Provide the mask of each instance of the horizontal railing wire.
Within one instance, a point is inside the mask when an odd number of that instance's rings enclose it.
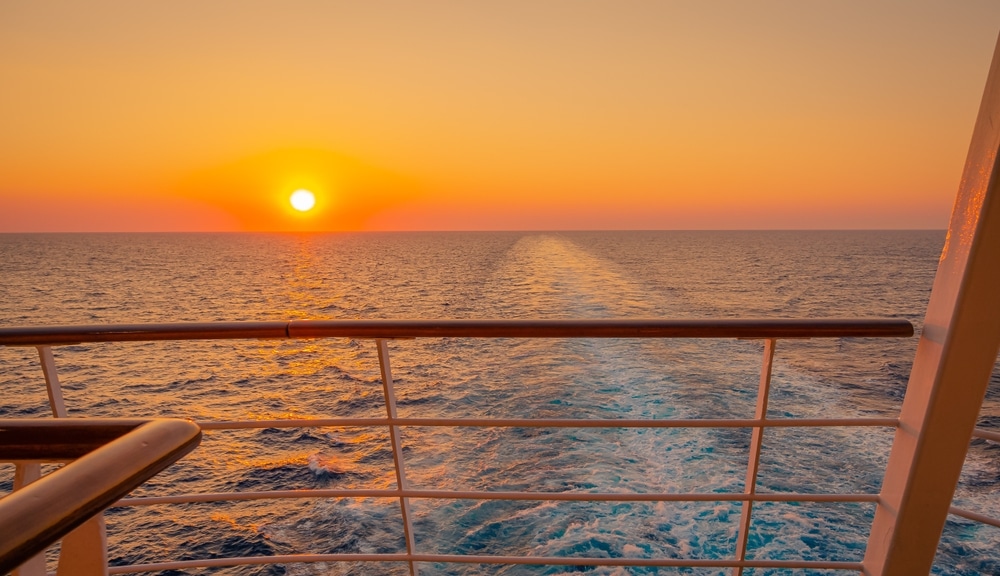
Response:
[[[949,514],[961,517],[970,520],[995,527],[1000,528],[1000,519],[995,518],[979,513],[952,506],[949,510]],[[993,431],[980,428],[975,428],[973,432],[972,437],[1000,443],[1000,432]]]
[[[949,508],[949,514],[955,515],[961,517],[981,523],[1000,528],[1000,520],[981,514],[962,509],[954,506]]]
[[[756,568],[838,570],[861,571],[861,562],[831,561],[763,560],[688,559],[600,558],[569,557],[561,556],[512,556],[429,554],[388,554],[309,554],[241,557],[180,561],[109,567],[108,574],[121,574],[185,569],[190,568],[275,564],[339,562],[383,562],[402,563],[411,562],[434,563],[497,564],[575,566],[667,567],[716,568]]]
[[[414,427],[456,427],[579,428],[741,428],[764,427],[896,427],[899,423],[897,418],[850,418],[804,419],[784,418],[776,419],[560,419],[495,418],[491,419],[467,418],[335,418],[329,419],[268,420],[197,422],[203,430],[228,430],[266,428],[329,427],[376,427],[392,425]]]
[[[480,491],[405,489],[298,489],[274,491],[203,493],[126,498],[116,502],[115,507],[253,500],[271,499],[350,498],[399,498],[428,499],[534,501],[627,502],[741,502],[745,501],[764,502],[878,502],[878,494],[761,493],[749,495],[742,493],[623,493]]]
[[[977,438],[984,439],[1000,443],[1000,432],[987,430],[979,428],[975,428],[973,432],[973,438]]]

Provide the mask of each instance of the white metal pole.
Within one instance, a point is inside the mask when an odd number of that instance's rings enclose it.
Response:
[[[36,462],[15,463],[15,474],[13,486],[13,490],[18,490],[23,487],[40,478],[41,474],[40,469],[40,464]],[[46,576],[46,570],[45,553],[40,553],[22,564],[12,572],[13,576]]]
[[[37,349],[43,373],[45,379],[50,406],[54,417],[59,418],[67,417],[65,404],[52,350],[50,346],[38,346]]]
[[[775,344],[775,339],[765,339],[764,348],[755,413],[755,419],[761,421],[766,420]],[[749,457],[745,483],[744,494],[751,496],[756,494],[756,484],[759,467],[759,461],[764,430],[764,426],[757,426],[752,429],[752,436],[749,451]],[[741,561],[745,560],[748,537],[751,520],[753,501],[748,499],[742,502],[741,518],[736,547],[737,560]],[[740,566],[733,569],[734,576],[741,576],[744,568]]]
[[[99,513],[82,524],[63,538],[60,552],[56,576],[107,576],[108,572],[107,559],[107,544],[106,531],[103,513]]]
[[[1000,305],[997,296],[1000,284],[1000,171],[997,163],[1000,146],[1000,42],[994,56],[922,330],[864,559],[864,573],[870,576],[906,576],[929,573],[1000,345]]]
[[[51,347],[47,346],[36,346],[46,386],[50,407],[54,417],[60,418],[66,416],[65,406]],[[15,463],[15,477],[13,489],[17,490],[40,478],[41,474],[40,464],[36,462],[25,462],[23,463]],[[14,576],[44,576],[46,573],[45,554],[38,554],[13,571]]]
[[[102,513],[86,521],[63,538],[61,547],[57,572],[57,576],[105,576],[107,572],[107,539],[104,519]],[[67,418],[67,411],[51,346],[37,346],[38,354],[46,384],[47,393],[53,416],[57,418]],[[41,563],[44,570],[44,557]]]
[[[391,421],[397,418],[396,402],[387,341],[383,339],[376,339],[387,416]],[[391,423],[389,427],[390,438],[394,459],[398,492],[409,489],[404,467],[400,431],[398,426]],[[412,528],[409,501],[407,497],[400,495],[399,497],[404,533],[407,549],[407,555],[411,557],[415,552],[415,543]],[[417,576],[414,562],[411,558],[408,562],[411,576]]]

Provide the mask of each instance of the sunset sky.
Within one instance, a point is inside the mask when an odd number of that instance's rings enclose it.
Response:
[[[292,1],[132,2],[35,2],[8,0],[0,3],[0,232],[47,231],[470,230],[636,229],[945,228],[1000,25],[1000,2],[987,0],[689,2],[545,0],[381,2]],[[288,196],[301,187],[315,192],[316,208],[306,212],[292,210]]]

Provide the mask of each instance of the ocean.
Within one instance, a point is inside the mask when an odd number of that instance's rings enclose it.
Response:
[[[943,231],[812,231],[652,232],[512,232],[280,234],[0,234],[0,326],[311,319],[614,318],[755,318],[891,317],[911,320],[919,331],[944,237]],[[389,342],[401,417],[752,418],[763,344],[738,340],[605,340],[421,339]],[[318,340],[109,343],[57,347],[55,356],[70,416],[177,416],[203,421],[385,416],[375,344],[369,340]],[[746,429],[631,429],[405,428],[403,434],[405,466],[413,488],[617,492],[742,492],[750,434]],[[416,548],[426,553],[719,558],[733,555],[740,505],[726,502],[662,503],[483,502],[412,500]],[[112,565],[231,556],[313,553],[396,553],[406,551],[398,500],[321,498],[111,508],[106,514]],[[385,428],[266,428],[207,432],[199,449],[137,491],[136,495],[326,488],[394,488],[393,456]],[[917,342],[916,338],[777,341],[769,415],[776,417],[897,416]],[[893,435],[886,429],[768,429],[764,437],[758,492],[877,492]],[[858,561],[863,555],[874,504],[763,503],[755,505],[747,558]],[[1000,574],[1000,530],[951,517],[933,573],[953,575]],[[43,417],[50,411],[36,355],[31,348],[0,348],[0,417]],[[957,497],[961,506],[1000,518],[1000,445],[973,441]],[[163,572],[167,574],[406,574],[403,564],[306,563]],[[559,567],[420,564],[420,574],[560,574],[583,569]],[[730,574],[720,569],[587,568],[595,574]],[[1000,429],[1000,376],[994,372],[980,426]],[[1,465],[0,490],[10,490],[14,467]],[[757,569],[744,574],[806,573]]]

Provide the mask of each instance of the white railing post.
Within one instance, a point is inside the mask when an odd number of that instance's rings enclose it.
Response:
[[[106,529],[102,514],[98,514],[65,536],[62,540],[57,575],[107,576],[107,548]],[[66,418],[67,412],[51,346],[36,346],[45,381],[50,407],[54,418]],[[17,463],[15,475],[15,490],[40,477],[40,465],[36,463]],[[42,576],[46,574],[45,558],[43,554],[39,554],[14,571],[15,576]]]
[[[40,469],[40,464],[36,462],[15,463],[15,474],[13,486],[13,490],[18,490],[40,478],[41,474]],[[13,571],[13,576],[45,576],[46,572],[45,553],[40,553],[22,564],[18,568]]]
[[[997,162],[1000,145],[1000,43],[997,44],[926,314],[883,483],[864,559],[864,574],[871,576],[906,576],[930,572],[956,486],[1000,346],[1000,305],[996,296],[1000,283],[1000,169]]]
[[[389,431],[394,460],[397,485],[397,489],[400,493],[399,499],[405,539],[407,548],[407,555],[411,557],[408,563],[411,576],[416,576],[416,570],[412,556],[415,552],[415,547],[409,503],[409,498],[402,496],[402,491],[409,489],[404,467],[400,430],[395,424],[390,423]],[[396,400],[394,390],[387,340],[383,339],[376,339],[387,417],[391,422],[397,418]]]
[[[51,347],[47,346],[36,347],[45,381],[50,406],[53,416],[59,418],[66,416],[65,406]],[[36,462],[15,463],[15,479],[13,489],[17,490],[40,478],[41,474],[40,464]],[[14,576],[44,576],[46,573],[45,554],[39,554],[23,564],[14,571]]]
[[[54,417],[59,418],[63,418],[67,416],[65,404],[52,350],[50,346],[38,346],[37,349],[44,377],[46,382],[47,392],[51,409]]]
[[[107,576],[108,572],[107,561],[107,544],[106,531],[103,512],[91,518],[70,533],[63,537],[60,552],[56,576]]]
[[[764,348],[755,413],[755,420],[762,421],[766,419],[775,345],[775,339],[765,339]],[[744,495],[751,496],[756,493],[756,484],[759,467],[759,461],[764,430],[762,425],[753,427],[749,453],[749,457],[744,490]],[[737,561],[745,561],[753,505],[753,501],[748,499],[742,502],[740,525],[738,530],[736,547]],[[734,576],[741,576],[744,568],[740,566],[733,569]]]

